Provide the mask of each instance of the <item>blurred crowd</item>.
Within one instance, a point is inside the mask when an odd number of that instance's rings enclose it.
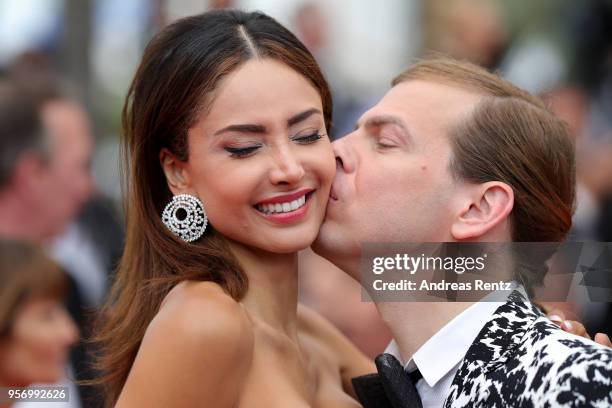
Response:
[[[82,105],[48,73],[25,59],[15,62],[0,79],[0,280],[0,323],[2,327],[0,342],[0,386],[24,386],[40,383],[55,383],[71,388],[70,394],[86,399],[98,400],[84,386],[78,389],[71,380],[88,380],[95,375],[90,367],[90,352],[85,341],[90,331],[94,310],[104,298],[110,275],[121,251],[122,224],[114,208],[95,189],[90,170],[94,143],[89,117]]]
[[[247,1],[139,0],[123,1],[68,0],[54,2],[57,19],[31,41],[0,51],[0,386],[26,386],[32,384],[59,384],[71,388],[71,406],[96,406],[99,396],[82,382],[97,375],[89,363],[94,351],[87,342],[96,309],[104,298],[122,250],[123,226],[120,199],[118,149],[121,103],[140,52],[153,33],[178,15],[223,7],[257,8],[277,17],[294,31],[320,62],[335,94],[333,138],[351,131],[356,119],[388,88],[392,73],[384,81],[368,80],[389,68],[395,73],[419,56],[436,52],[475,62],[501,74],[516,84],[543,97],[568,124],[576,138],[578,193],[572,240],[612,242],[612,2],[605,0],[570,1],[408,0],[396,25],[386,28],[403,34],[388,41],[405,49],[389,48],[394,60],[378,60],[361,42],[339,41],[337,25],[353,24],[346,16],[364,16],[352,29],[376,30],[377,9],[394,8],[398,1],[354,1],[349,4],[362,12],[350,12],[347,1]],[[363,302],[359,285],[310,250],[300,254],[301,300],[326,316],[371,357],[382,351],[390,338],[372,303]],[[562,306],[571,317],[584,322],[590,332],[612,332],[612,304],[593,302],[586,291],[575,290]],[[111,46],[98,44],[107,34],[111,45],[122,41],[105,32],[105,24],[112,20],[139,33],[123,65]],[[348,75],[339,56],[348,50],[361,52],[363,67],[352,66],[363,76]],[[0,0],[1,13],[20,1]],[[0,25],[6,25],[13,14],[0,16]],[[110,11],[122,10],[123,21]]]

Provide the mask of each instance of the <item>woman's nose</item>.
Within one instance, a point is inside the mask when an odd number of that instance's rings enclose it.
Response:
[[[304,178],[305,171],[299,159],[295,153],[291,152],[291,148],[283,148],[275,154],[274,161],[274,166],[270,173],[270,179],[273,184],[296,184]]]

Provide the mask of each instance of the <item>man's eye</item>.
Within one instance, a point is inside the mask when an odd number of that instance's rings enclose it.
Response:
[[[316,132],[308,135],[295,137],[291,139],[301,144],[307,144],[315,142],[323,137],[322,136],[318,131]]]
[[[396,147],[395,145],[384,143],[386,142],[379,142],[381,141],[377,142],[376,143],[377,148],[384,149],[388,149]]]
[[[225,147],[224,149],[229,153],[231,157],[239,158],[246,157],[250,155],[260,148],[260,146],[251,146],[242,148],[230,147]]]

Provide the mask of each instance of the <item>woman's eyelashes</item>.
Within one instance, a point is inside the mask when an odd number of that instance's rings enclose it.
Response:
[[[303,144],[308,144],[313,143],[319,140],[324,136],[322,135],[318,130],[311,133],[304,135],[299,135],[292,138],[292,140],[298,143]]]
[[[238,158],[242,158],[247,157],[252,155],[264,145],[262,144],[254,144],[247,146],[242,147],[232,146],[225,146],[224,150],[230,154],[230,157]],[[290,140],[298,144],[303,145],[311,144],[316,142],[324,136],[319,130],[303,135],[292,136]]]
[[[252,145],[254,146],[242,147],[234,147],[226,146],[224,149],[229,153],[231,157],[239,158],[244,157],[246,157],[252,154],[262,146],[260,145]]]

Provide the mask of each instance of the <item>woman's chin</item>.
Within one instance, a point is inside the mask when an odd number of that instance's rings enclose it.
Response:
[[[302,240],[294,242],[286,242],[278,243],[271,245],[267,245],[262,249],[267,252],[275,254],[289,254],[298,252],[303,250],[309,248],[312,243],[315,239],[311,240]]]
[[[305,249],[309,248],[314,241],[317,235],[314,231],[309,233],[295,234],[288,234],[284,236],[279,236],[266,240],[257,246],[262,250],[274,254],[289,254],[298,252]]]
[[[315,240],[319,231],[320,223],[310,222],[295,226],[283,227],[277,227],[271,228],[267,226],[256,229],[250,229],[248,234],[243,231],[232,234],[224,234],[230,241],[238,245],[273,254],[286,254],[295,253],[310,247]]]

